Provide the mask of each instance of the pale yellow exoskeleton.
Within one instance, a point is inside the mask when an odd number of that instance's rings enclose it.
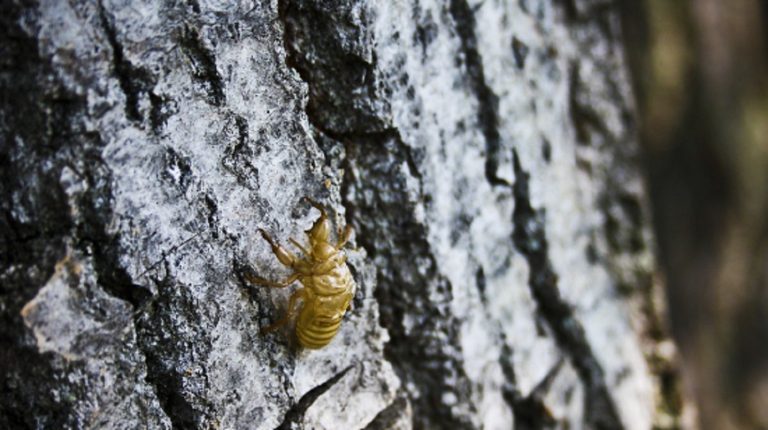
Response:
[[[304,254],[300,258],[281,246],[260,228],[260,233],[271,246],[273,252],[281,263],[294,271],[284,282],[273,282],[249,274],[245,276],[251,283],[278,288],[284,288],[299,280],[303,287],[297,290],[291,295],[286,315],[275,323],[262,329],[262,332],[270,332],[289,322],[296,312],[296,305],[300,299],[303,303],[299,311],[295,330],[300,343],[304,348],[317,349],[326,346],[336,334],[354,296],[356,285],[346,261],[346,256],[342,250],[352,234],[352,230],[350,226],[338,231],[338,242],[335,246],[329,242],[331,229],[327,214],[323,206],[308,198],[304,198],[313,206],[319,210],[321,215],[307,232],[309,239],[309,249],[305,248],[292,238],[288,240]]]

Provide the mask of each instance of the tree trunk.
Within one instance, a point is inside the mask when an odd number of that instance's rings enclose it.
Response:
[[[3,428],[299,428],[310,429],[461,428],[675,428],[682,411],[671,345],[660,323],[659,296],[643,184],[637,170],[634,115],[615,8],[606,1],[434,2],[315,1],[166,2],[72,1],[2,2],[2,159],[2,267],[2,394],[0,424]],[[359,290],[333,343],[317,351],[301,350],[291,327],[263,336],[259,330],[285,314],[290,291],[257,287],[245,282],[247,273],[276,281],[288,275],[257,231],[261,227],[283,244],[292,236],[300,241],[318,213],[300,199],[306,195],[329,206],[337,225],[351,224],[356,232],[346,254]]]

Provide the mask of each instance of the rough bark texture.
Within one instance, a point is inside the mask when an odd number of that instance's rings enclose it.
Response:
[[[3,2],[0,64],[2,151],[0,155],[2,370],[0,428],[453,428],[551,428],[642,429],[677,426],[681,409],[671,359],[674,351],[661,329],[643,185],[637,173],[633,112],[614,5],[605,1],[411,1],[136,2],[74,1]],[[330,205],[339,221],[357,228],[348,259],[360,289],[334,343],[320,351],[300,351],[290,328],[264,337],[258,330],[284,313],[289,291],[252,287],[242,277],[248,271],[273,280],[287,275],[256,231],[262,227],[283,242],[301,237],[318,213],[299,201],[305,195]]]

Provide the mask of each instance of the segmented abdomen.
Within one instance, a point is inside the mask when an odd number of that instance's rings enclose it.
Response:
[[[324,347],[329,343],[339,330],[342,321],[343,313],[338,319],[319,317],[315,317],[307,322],[303,322],[301,317],[297,322],[296,332],[300,343],[304,348],[316,349]]]
[[[342,264],[327,273],[301,280],[305,286],[304,293],[304,303],[297,320],[296,333],[300,343],[305,348],[316,349],[324,347],[331,341],[338,331],[350,302],[354,296],[356,285],[346,264]]]

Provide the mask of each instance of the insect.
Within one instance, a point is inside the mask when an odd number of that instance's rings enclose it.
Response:
[[[275,323],[262,329],[262,333],[268,333],[288,323],[295,314],[297,301],[301,299],[303,303],[298,313],[295,330],[300,344],[305,348],[318,349],[327,345],[338,331],[344,315],[349,308],[355,292],[356,284],[346,263],[346,256],[342,250],[352,234],[351,225],[337,231],[338,241],[335,246],[330,243],[331,226],[325,208],[307,197],[303,198],[320,211],[320,216],[306,232],[309,238],[309,250],[292,238],[288,240],[304,254],[300,258],[281,246],[263,229],[259,229],[262,236],[271,246],[273,253],[282,264],[294,271],[284,282],[274,282],[249,274],[245,277],[254,284],[277,288],[286,288],[298,280],[303,287],[295,291],[290,297],[286,315]]]

